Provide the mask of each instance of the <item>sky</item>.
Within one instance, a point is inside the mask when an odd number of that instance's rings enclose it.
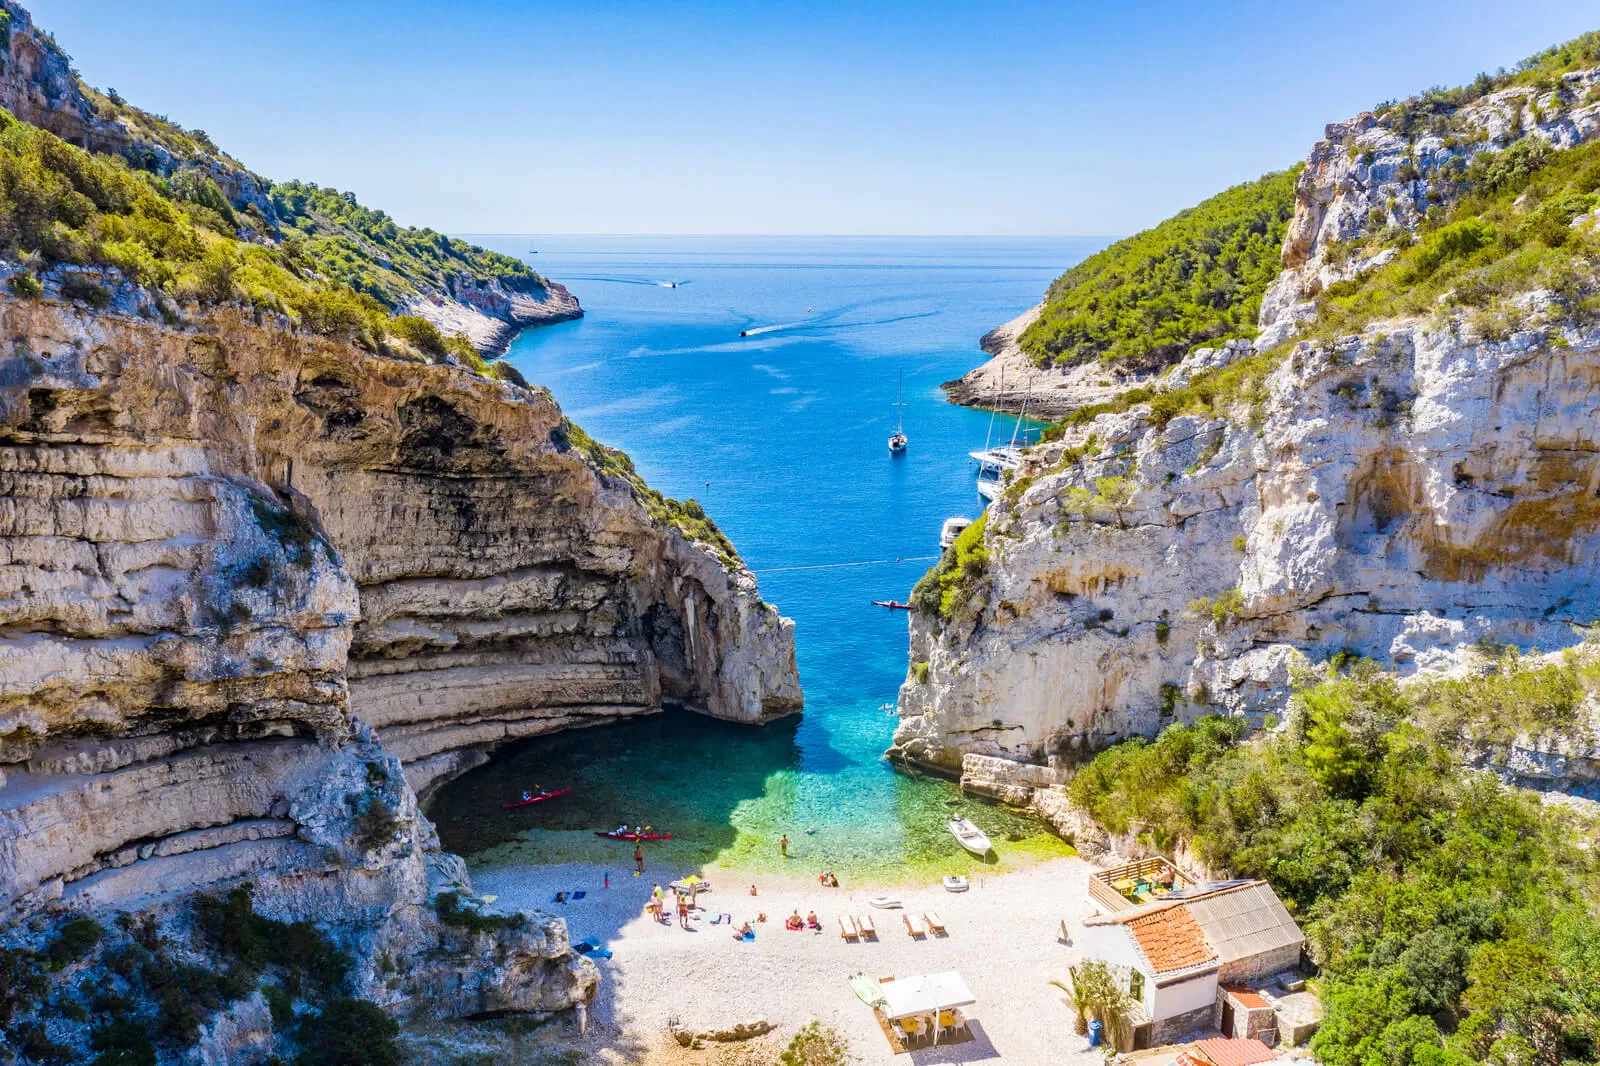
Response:
[[[54,33],[87,81],[211,137],[259,174],[345,188],[404,223],[456,233],[881,234],[1116,235],[1137,231],[1220,190],[1302,159],[1327,123],[1437,84],[1458,84],[1600,25],[1600,7],[1575,0],[1347,0],[1337,5],[1248,1],[1075,3],[867,2],[511,2],[507,0],[275,0],[267,4],[220,4],[213,0],[25,0],[38,25]]]

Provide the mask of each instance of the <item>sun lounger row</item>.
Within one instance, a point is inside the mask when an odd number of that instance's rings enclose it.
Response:
[[[865,937],[877,938],[876,930],[870,916],[863,915],[858,918],[848,915],[840,915],[839,920],[841,937],[847,941],[855,941]]]
[[[903,914],[903,920],[909,934],[915,939],[931,935],[947,936],[946,926],[938,914],[930,911],[918,916]],[[871,916],[864,915],[857,917],[842,914],[838,919],[841,938],[847,941],[857,941],[863,937],[878,938]]]

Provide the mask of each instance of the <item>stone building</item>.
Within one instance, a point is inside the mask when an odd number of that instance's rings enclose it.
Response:
[[[1266,882],[1254,880],[1196,883],[1163,859],[1154,859],[1095,874],[1090,883],[1090,899],[1105,912],[1085,920],[1079,942],[1088,956],[1106,963],[1124,984],[1143,1016],[1135,1022],[1136,1047],[1164,1044],[1198,1030],[1220,1030],[1225,1036],[1252,1037],[1274,1045],[1279,1037],[1275,1010],[1256,988],[1269,978],[1296,969],[1301,959],[1305,936]]]

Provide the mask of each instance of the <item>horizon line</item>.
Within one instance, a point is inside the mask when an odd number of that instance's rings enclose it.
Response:
[[[961,233],[938,234],[876,233],[697,233],[685,232],[663,233],[598,231],[590,232],[548,232],[498,230],[476,231],[450,231],[450,234],[461,237],[507,236],[516,237],[678,237],[711,238],[772,237],[797,238],[839,238],[872,239],[888,238],[911,239],[1007,239],[1030,240],[1075,239],[1121,239],[1124,234],[997,234]]]

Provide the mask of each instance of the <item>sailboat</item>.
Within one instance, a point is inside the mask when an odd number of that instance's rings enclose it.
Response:
[[[891,455],[899,455],[904,453],[908,444],[908,439],[903,429],[903,409],[906,405],[903,400],[903,369],[900,373],[900,384],[895,405],[897,409],[897,429],[888,439],[888,447]]]
[[[1025,433],[1019,448],[1019,438],[1031,398],[1031,387],[1030,383],[1009,443],[1001,447],[990,448],[986,446],[983,451],[968,453],[978,463],[977,488],[981,497],[991,501],[1000,494],[1002,478],[1005,472],[1017,469],[1022,463],[1022,448],[1027,446]]]

